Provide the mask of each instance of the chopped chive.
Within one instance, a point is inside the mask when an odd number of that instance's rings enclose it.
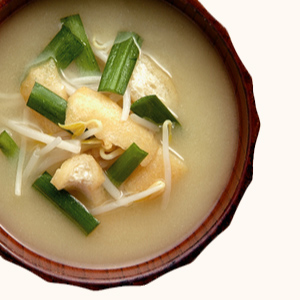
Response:
[[[140,48],[142,43],[142,39],[138,34],[131,32],[119,32],[114,42],[114,44],[111,50],[101,78],[98,90],[100,91],[111,92],[122,95],[124,94],[137,60],[139,55]]]
[[[107,171],[107,175],[108,177],[113,183],[117,187],[121,185],[130,175],[138,166],[142,161],[148,154],[148,153],[139,148],[134,142],[112,165]]]
[[[92,216],[84,206],[84,205],[69,193],[65,190],[57,190],[55,186],[50,183],[52,177],[49,173],[45,172],[33,183],[33,187],[42,194],[49,200],[55,203],[62,211],[79,225],[85,232],[87,234],[91,233],[99,224],[99,221]]]
[[[72,61],[83,51],[84,47],[82,43],[71,31],[68,27],[62,26],[61,30],[60,30],[37,58],[35,63],[39,63],[47,60],[52,57],[56,62],[56,64],[59,69],[63,69],[67,68]]]
[[[85,76],[88,75],[96,75],[100,74],[100,69],[94,55],[87,36],[80,16],[78,14],[70,16],[65,18],[61,19],[61,23],[65,26],[69,28],[74,35],[81,40],[84,45],[84,48],[82,52],[75,60],[81,74]]]
[[[170,120],[170,121],[179,125],[180,125],[179,121],[176,118],[170,111],[162,102],[156,95],[151,95],[140,98],[131,105],[131,111],[140,117],[152,122],[158,125],[162,125],[166,120]]]
[[[17,156],[19,152],[19,148],[13,139],[7,132],[5,129],[0,135],[0,148],[4,155],[8,158],[13,158]]]
[[[27,106],[31,108],[47,118],[56,124],[64,124],[65,120],[66,111],[67,105],[67,101],[51,91],[42,85],[36,82],[32,90],[27,103]]]

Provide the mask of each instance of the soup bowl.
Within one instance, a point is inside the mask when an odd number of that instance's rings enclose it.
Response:
[[[260,124],[255,105],[252,81],[251,77],[236,52],[226,29],[196,0],[165,0],[168,4],[182,13],[202,31],[209,41],[213,45],[224,64],[234,87],[235,95],[239,117],[239,125],[238,148],[234,166],[228,183],[214,207],[202,223],[188,236],[169,250],[143,262],[127,266],[112,268],[90,268],[61,263],[43,256],[28,248],[21,243],[4,228],[0,225],[0,253],[3,258],[27,269],[50,282],[64,283],[96,290],[125,285],[143,285],[172,270],[192,262],[210,242],[228,227],[245,192],[252,179],[253,171],[253,159],[254,149],[259,130]],[[1,23],[17,10],[31,1],[23,0],[0,0],[0,19]]]

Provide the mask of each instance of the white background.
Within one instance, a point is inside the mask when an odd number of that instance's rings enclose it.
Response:
[[[194,262],[189,265],[166,274],[148,285],[140,287],[124,287],[95,292],[76,287],[57,284],[49,284],[35,275],[0,258],[0,299],[10,298],[28,296],[32,299],[48,298],[61,299],[66,296],[70,299],[129,299],[178,298],[199,299],[300,299],[299,281],[300,277],[300,230],[299,161],[299,125],[298,118],[300,114],[299,94],[300,78],[299,74],[300,66],[300,28],[298,0],[281,1],[277,0],[203,0],[202,4],[228,31],[240,57],[253,78],[256,103],[261,122],[261,127],[254,160],[254,178],[241,203],[229,228],[210,244]]]

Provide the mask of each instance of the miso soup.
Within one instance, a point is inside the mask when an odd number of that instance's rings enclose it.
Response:
[[[213,46],[196,26],[178,11],[161,1],[149,0],[81,1],[77,0],[55,1],[46,0],[32,2],[13,15],[0,26],[0,108],[0,130],[7,130],[20,148],[25,149],[24,156],[21,150],[17,161],[8,160],[1,152],[0,185],[1,190],[0,205],[0,225],[26,247],[48,258],[70,265],[94,268],[111,268],[130,265],[159,255],[178,244],[203,222],[215,205],[229,180],[236,157],[238,140],[238,113],[234,90],[231,81],[224,64]],[[7,119],[22,123],[24,119],[24,112],[27,119],[35,124],[34,130],[42,130],[34,118],[38,115],[30,110],[20,93],[21,84],[26,78],[29,64],[35,60],[60,29],[61,19],[79,13],[102,74],[107,63],[96,55],[99,49],[112,46],[119,31],[136,32],[143,40],[140,52],[148,56],[159,70],[165,74],[175,91],[169,90],[169,85],[160,92],[169,92],[170,97],[166,104],[181,123],[172,127],[169,145],[184,167],[184,171],[172,182],[168,203],[164,206],[165,191],[156,197],[152,197],[94,216],[101,222],[88,236],[59,209],[32,187],[32,174],[46,161],[46,157],[29,173],[24,173],[34,150],[38,145],[42,150],[46,145],[23,136],[2,122]],[[24,157],[20,167],[23,171],[20,195],[15,192],[18,162]],[[91,204],[78,190],[75,198],[81,200],[88,208],[102,203]],[[161,127],[152,134],[156,143],[161,147]],[[49,171],[52,175],[63,163],[59,161],[54,165],[49,166]],[[71,77],[76,66],[72,63],[63,74]],[[131,189],[143,181],[138,175],[132,182]],[[92,154],[96,146],[84,145]],[[68,92],[67,101],[76,92]],[[100,93],[94,87],[88,86],[95,93]],[[57,157],[64,154],[58,150]],[[96,203],[103,195],[99,193]],[[135,91],[130,82],[131,92]],[[68,153],[66,159],[73,156]],[[160,170],[165,167],[160,165]]]

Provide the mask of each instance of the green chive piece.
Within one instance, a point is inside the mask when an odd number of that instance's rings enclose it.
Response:
[[[59,69],[63,69],[67,68],[72,61],[84,50],[84,46],[80,40],[72,33],[70,29],[65,26],[62,26],[61,30],[60,30],[37,58],[35,63],[40,63],[52,58],[56,61],[56,64]]]
[[[19,148],[13,139],[7,132],[6,130],[3,130],[1,134],[0,135],[0,148],[3,153],[6,157],[10,159],[15,157],[17,156],[19,152]]]
[[[67,101],[51,91],[42,85],[36,82],[32,90],[27,103],[27,106],[31,108],[47,118],[56,124],[64,124],[67,105]]]
[[[134,102],[131,106],[131,111],[142,118],[146,119],[158,125],[162,125],[166,120],[170,120],[170,121],[179,125],[180,125],[179,121],[176,118],[170,111],[156,95],[150,95],[141,98]]]
[[[81,74],[84,76],[101,74],[100,69],[97,62],[91,47],[83,25],[80,15],[76,14],[77,15],[72,15],[61,19],[61,23],[65,26],[69,28],[74,35],[83,43],[84,47],[82,52],[75,60]]]
[[[91,233],[99,224],[99,221],[92,216],[85,207],[85,206],[69,193],[65,190],[57,190],[55,186],[50,183],[52,176],[47,172],[45,172],[33,183],[33,187],[42,194],[49,200],[58,206],[61,210],[81,227],[85,232],[87,234]]]
[[[111,92],[122,95],[125,93],[127,86],[139,55],[140,48],[142,44],[142,40],[140,36],[133,32],[119,32],[114,42],[114,44],[111,50],[101,78],[98,90],[99,91]]]
[[[107,175],[114,185],[118,187],[123,183],[138,166],[142,161],[148,154],[148,153],[139,148],[134,142],[112,165],[107,171]]]

